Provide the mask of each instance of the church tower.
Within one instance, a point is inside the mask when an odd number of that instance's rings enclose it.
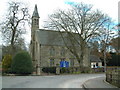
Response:
[[[35,31],[39,29],[39,16],[37,8],[37,5],[35,5],[34,11],[32,15],[32,23],[31,27],[32,25],[31,30],[31,35],[33,36],[31,36],[34,41],[34,37]]]
[[[34,11],[32,15],[32,30],[38,30],[39,28],[39,16],[37,8],[37,5],[35,5]]]
[[[36,35],[35,34],[36,30],[39,30],[39,14],[37,9],[37,5],[36,4],[33,12],[32,17],[31,31],[31,39],[30,50],[31,54],[34,67],[36,70],[36,61],[37,63],[35,55],[36,49],[35,50],[36,46],[35,48],[36,44],[35,37]]]

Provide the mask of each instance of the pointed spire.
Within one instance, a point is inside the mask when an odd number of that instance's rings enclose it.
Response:
[[[34,12],[33,13],[32,17],[38,17],[39,18],[38,10],[37,9],[37,5],[35,4]]]

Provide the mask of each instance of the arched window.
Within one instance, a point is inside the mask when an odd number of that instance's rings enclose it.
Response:
[[[36,19],[36,25],[40,24],[39,23],[39,19]]]
[[[39,20],[38,19],[34,19],[34,25],[38,25],[39,23],[38,24]]]
[[[50,67],[54,66],[54,59],[50,59]]]
[[[61,53],[60,51],[61,55],[61,56],[65,56],[65,48],[63,46],[61,49]]]
[[[50,49],[50,56],[55,56],[55,50],[52,46]]]
[[[34,19],[34,25],[38,24],[37,23],[37,19]]]

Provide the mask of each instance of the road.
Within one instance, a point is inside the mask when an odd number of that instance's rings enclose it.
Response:
[[[105,77],[105,74],[81,74],[77,75],[62,75],[46,76],[3,76],[2,79],[2,88],[82,88],[82,84],[86,81],[90,79],[96,78],[99,77]]]
[[[100,78],[91,79],[85,82],[84,85],[85,88],[90,88],[88,89],[93,88],[104,88],[105,90],[109,90],[108,89],[113,90],[117,90],[119,89],[115,86],[111,84],[109,84],[109,83],[105,81],[105,77],[98,77]],[[106,88],[107,88],[107,89],[106,89]]]

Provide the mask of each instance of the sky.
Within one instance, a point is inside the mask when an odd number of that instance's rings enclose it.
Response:
[[[119,0],[11,0],[14,1],[18,1],[26,3],[29,8],[30,14],[31,15],[32,15],[34,8],[35,4],[37,4],[39,14],[40,18],[40,28],[43,28],[44,23],[43,22],[47,20],[47,16],[52,13],[55,12],[53,11],[59,8],[65,9],[68,6],[67,3],[72,2],[78,2],[76,3],[82,2],[86,4],[92,4],[94,9],[98,9],[102,11],[104,13],[108,14],[108,16],[110,16],[116,23],[118,20],[118,4]],[[1,0],[0,5],[0,21],[1,23],[3,19],[4,21],[4,17],[7,12],[7,8],[8,6],[7,2],[11,1],[9,0]],[[28,32],[29,33],[25,36],[28,37],[26,41],[30,41],[30,30],[29,28]],[[2,44],[1,38],[0,40],[0,44]]]

